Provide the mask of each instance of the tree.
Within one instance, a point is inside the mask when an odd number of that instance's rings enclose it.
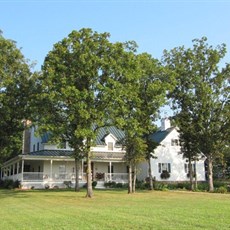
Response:
[[[229,66],[227,63],[224,68],[220,69],[218,65],[226,53],[226,46],[223,44],[214,48],[207,43],[207,38],[203,37],[203,38],[193,40],[193,48],[186,49],[182,46],[169,51],[164,51],[164,62],[169,70],[169,73],[174,75],[177,81],[176,89],[169,95],[173,101],[173,107],[179,115],[180,119],[177,119],[177,124],[179,127],[182,139],[183,137],[183,147],[187,152],[190,148],[193,158],[198,153],[203,153],[207,159],[208,171],[209,190],[214,191],[213,182],[213,161],[219,156],[220,150],[225,143],[225,139],[229,140],[230,131],[229,126],[230,117],[229,114]]]
[[[143,129],[143,135],[142,137],[146,145],[145,153],[145,157],[148,162],[149,171],[148,169],[149,174],[150,190],[153,190],[153,182],[151,166],[151,160],[154,156],[154,151],[159,144],[155,142],[151,139],[151,134],[157,131],[157,127],[153,124],[159,117],[159,111],[162,106],[166,104],[167,94],[173,89],[174,83],[172,76],[167,76],[165,69],[157,59],[152,58],[152,56],[146,53],[138,55],[138,60],[141,71],[139,93],[138,97],[140,101],[140,117],[141,125]]]
[[[34,87],[34,83],[32,74],[30,70],[30,67],[21,52],[16,46],[16,42],[4,38],[0,32],[0,118],[0,155],[2,160],[11,155],[17,155],[22,149],[22,134],[24,127],[22,120],[30,118],[30,105],[31,97]]]
[[[139,162],[144,160],[147,157],[149,164],[150,177],[152,178],[151,167],[150,162],[154,148],[156,148],[157,144],[150,140],[149,136],[157,129],[153,122],[158,118],[160,107],[166,102],[166,92],[170,89],[169,84],[169,79],[166,80],[163,68],[158,61],[154,59],[147,52],[139,55],[133,56],[132,60],[134,64],[132,68],[133,74],[127,78],[124,77],[118,80],[122,83],[119,88],[121,90],[120,97],[122,99],[115,103],[117,106],[115,117],[116,124],[125,131],[125,141],[126,157],[129,167],[129,182],[128,193],[134,193],[135,189],[136,167]],[[153,187],[151,182],[151,188]]]
[[[43,101],[44,106],[40,122],[40,130],[49,130],[53,136],[60,140],[66,140],[74,150],[74,157],[76,162],[83,157],[87,159],[87,197],[92,197],[91,164],[91,147],[95,145],[95,138],[100,127],[106,126],[111,124],[111,116],[114,100],[119,97],[119,90],[117,87],[117,80],[121,75],[125,73],[126,63],[123,59],[128,56],[132,51],[128,44],[108,42],[109,34],[93,32],[91,29],[82,29],[79,31],[72,31],[66,38],[54,45],[53,50],[46,56],[44,64],[42,68],[43,74],[41,81],[43,87],[43,91],[39,100]]]

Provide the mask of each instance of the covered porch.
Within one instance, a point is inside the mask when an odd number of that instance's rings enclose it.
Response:
[[[55,187],[62,188],[66,187],[66,182],[70,183],[73,187],[75,184],[75,163],[73,158],[69,157],[41,157],[26,155],[21,155],[14,158],[4,164],[1,171],[1,180],[11,179],[15,181],[18,180],[20,181],[22,188],[28,189],[33,188],[53,188]],[[125,162],[103,160],[101,162],[94,158],[91,163],[92,175],[92,180],[97,181],[101,184],[104,182],[114,181],[118,183],[126,183],[128,180],[127,168]],[[84,186],[86,182],[86,173],[87,169],[86,162],[82,159],[79,171],[79,180],[80,186]]]

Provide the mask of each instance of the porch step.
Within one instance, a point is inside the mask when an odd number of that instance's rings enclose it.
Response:
[[[104,182],[105,181],[97,181],[97,184],[95,188],[98,189],[105,189]]]

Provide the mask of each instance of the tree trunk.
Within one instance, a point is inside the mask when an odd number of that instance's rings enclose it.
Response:
[[[128,194],[132,193],[132,165],[133,164],[129,163],[129,172],[128,187]]]
[[[92,198],[93,194],[92,185],[92,178],[91,165],[90,152],[88,152],[87,155],[87,192],[86,197],[91,198]]]
[[[149,189],[152,190],[153,190],[153,180],[151,166],[151,157],[149,154],[148,159],[148,167],[149,181]]]
[[[213,178],[213,168],[212,159],[210,155],[207,157],[208,167],[208,177],[209,191],[212,192],[214,191]]]
[[[193,190],[193,172],[191,158],[190,156],[188,160],[189,160],[189,172],[190,186],[190,190]]]
[[[133,175],[132,188],[132,193],[135,193],[136,183],[136,182],[137,168],[135,164],[133,167],[134,170]]]
[[[79,161],[76,157],[75,159],[75,191],[80,191],[79,180]]]
[[[197,173],[196,166],[197,168],[196,162],[195,160],[194,164],[195,163],[194,171],[195,177],[195,181],[194,188],[196,191],[198,187],[197,184]]]

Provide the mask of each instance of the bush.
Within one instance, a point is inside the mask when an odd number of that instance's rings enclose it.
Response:
[[[123,184],[121,183],[117,183],[116,186],[116,188],[122,188],[123,186]]]
[[[97,184],[97,181],[93,181],[92,183],[92,187],[95,188]]]
[[[198,191],[208,191],[209,189],[208,183],[199,183],[197,187]]]
[[[65,181],[63,182],[66,187],[67,188],[71,188],[72,184],[72,182],[70,181]]]
[[[21,186],[21,182],[19,180],[15,180],[17,181],[14,181],[13,186],[15,188],[20,188]]]
[[[46,188],[44,189],[49,189],[51,187],[47,184],[46,183],[44,187]]]
[[[228,192],[227,188],[223,186],[220,187],[214,190],[214,192],[219,193],[220,193],[224,194]]]
[[[95,188],[97,184],[97,181],[93,181],[92,183],[92,187]],[[87,188],[87,184],[86,182],[83,186],[83,188]]]

